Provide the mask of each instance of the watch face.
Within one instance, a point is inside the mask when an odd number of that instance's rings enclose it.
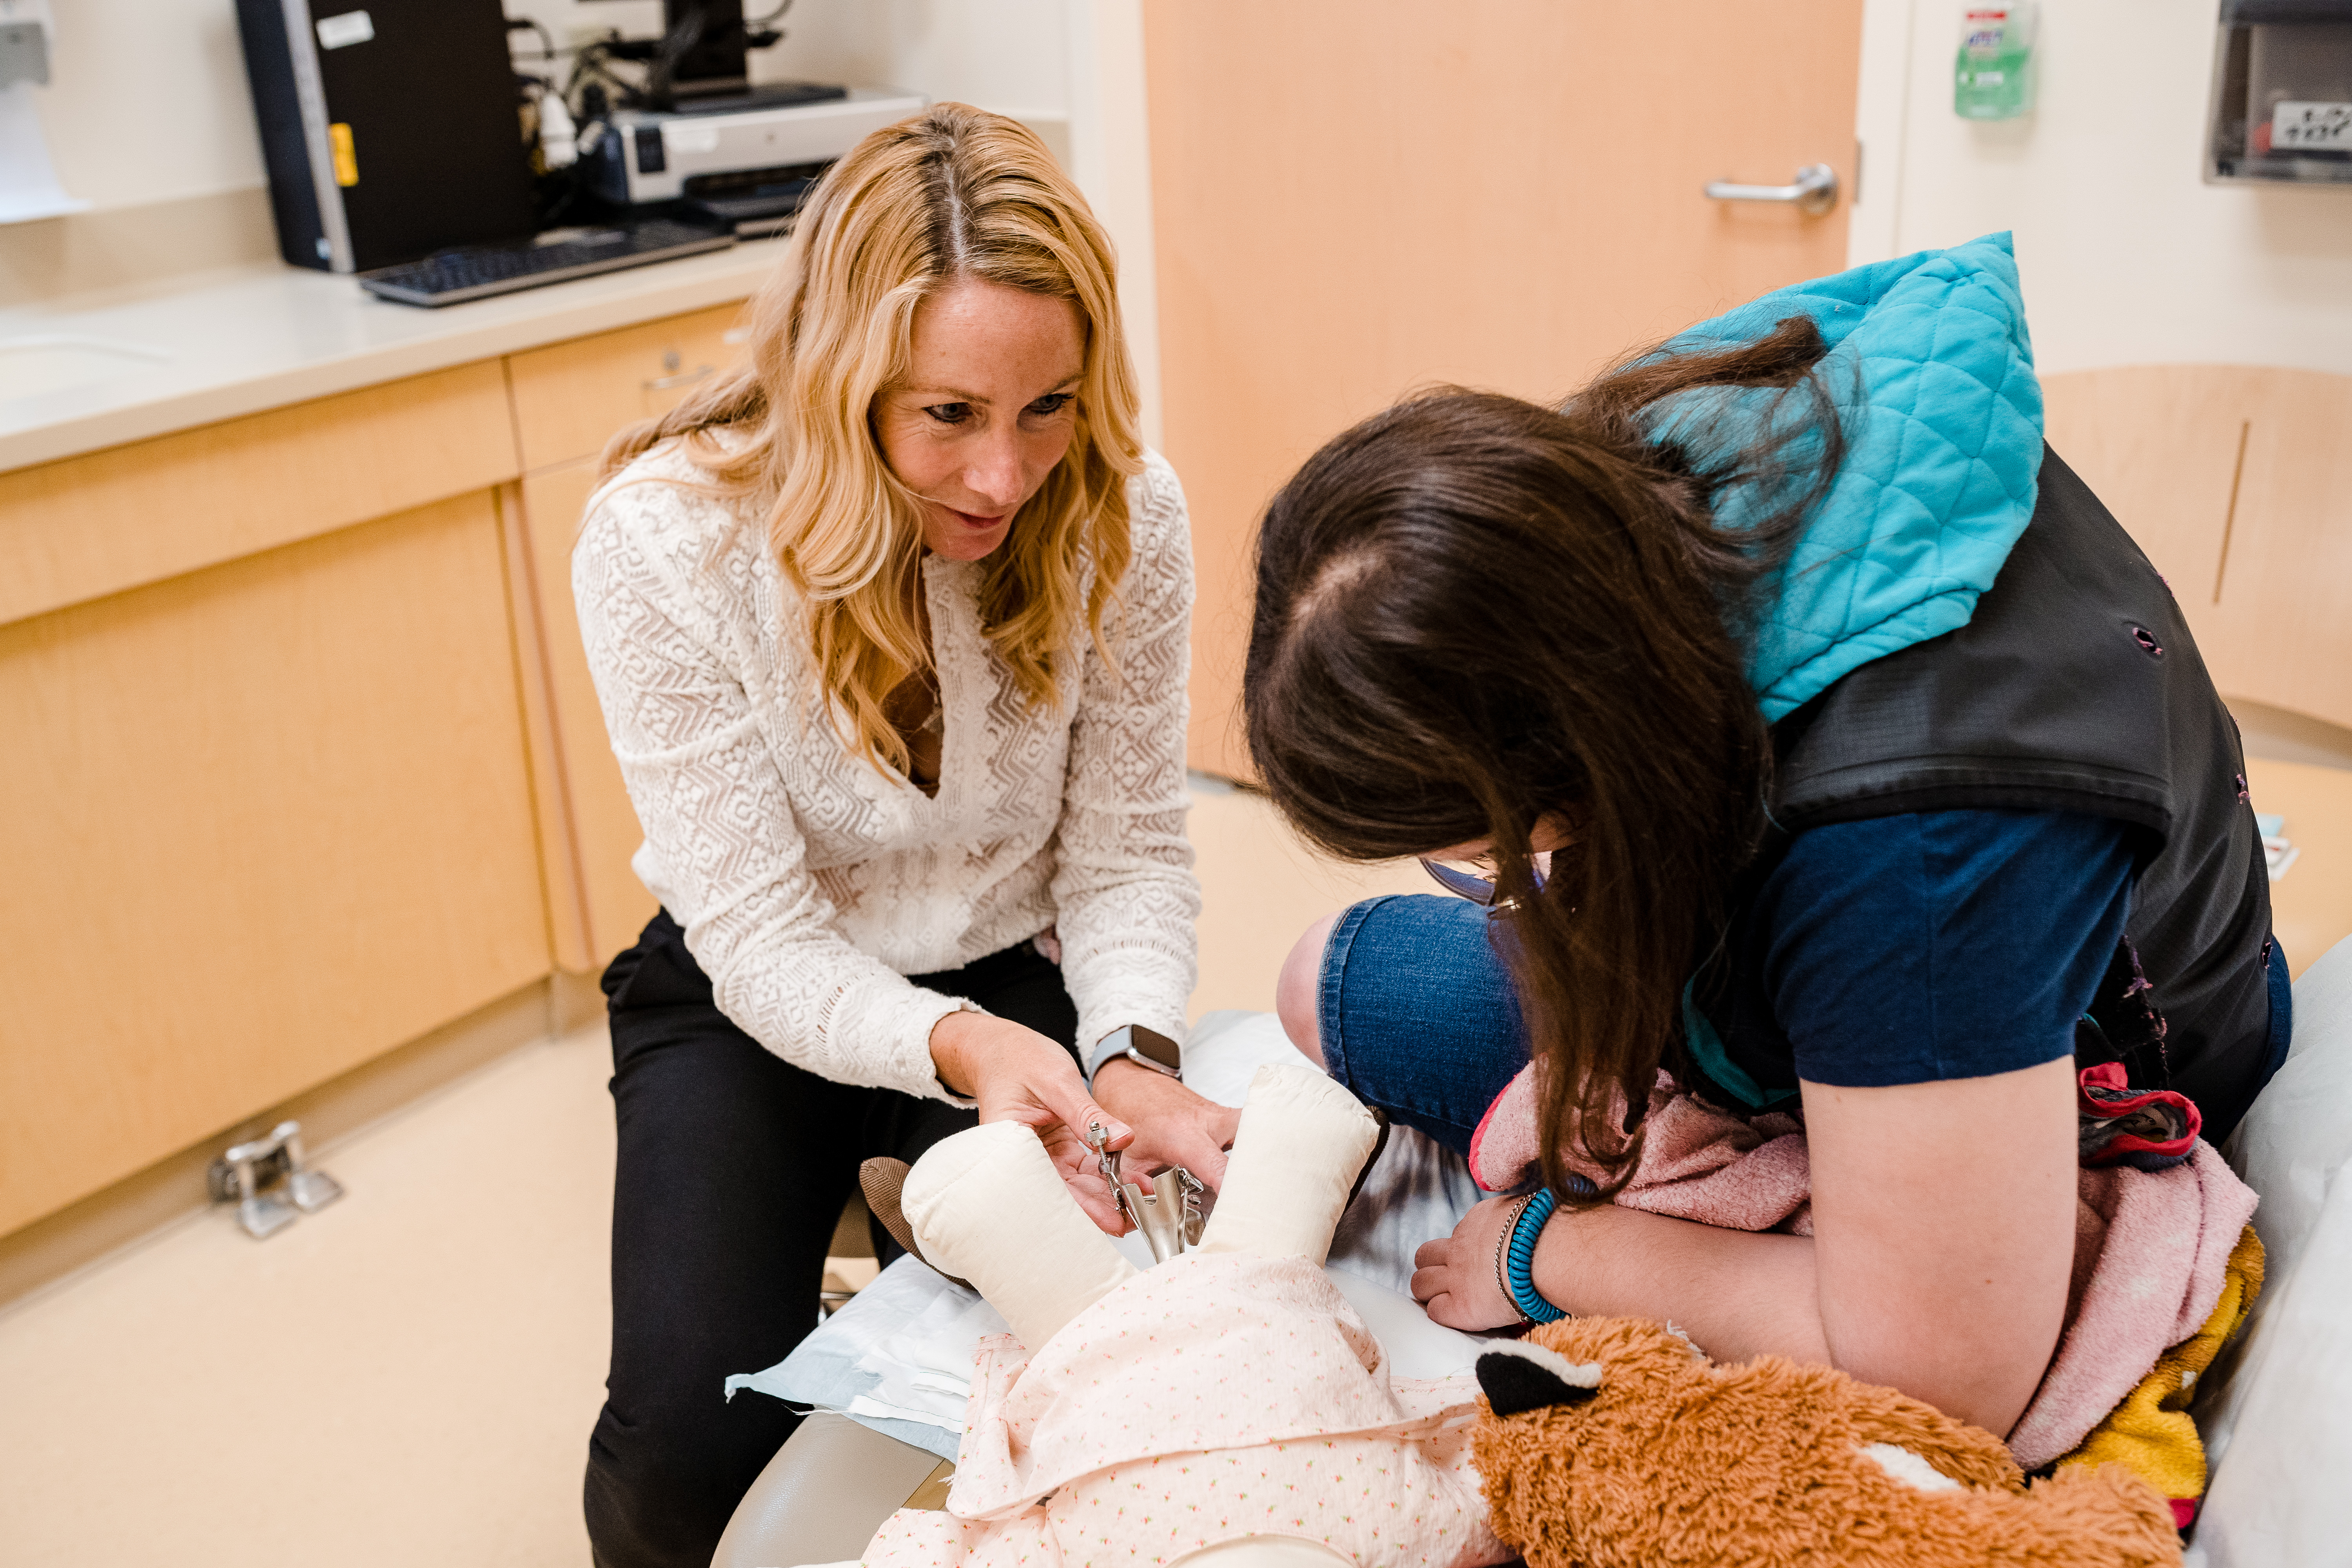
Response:
[[[1152,1030],[1140,1026],[1130,1026],[1131,1052],[1150,1059],[1152,1063],[1171,1073],[1180,1073],[1181,1063],[1181,1049],[1173,1040]]]
[[[1171,1077],[1181,1079],[1181,1054],[1176,1041],[1141,1026],[1123,1026],[1102,1037],[1096,1049],[1094,1074],[1111,1060],[1122,1057],[1146,1068]]]

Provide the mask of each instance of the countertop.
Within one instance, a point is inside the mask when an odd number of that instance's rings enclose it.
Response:
[[[436,310],[404,306],[370,297],[350,278],[272,263],[203,274],[140,288],[0,310],[0,472],[741,299],[752,291],[782,258],[786,241],[772,239]],[[19,364],[102,362],[120,369],[31,390],[5,385],[12,345]]]

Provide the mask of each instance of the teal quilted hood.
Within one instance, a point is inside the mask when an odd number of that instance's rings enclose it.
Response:
[[[1676,336],[1664,353],[1717,350],[1758,339],[1794,314],[1812,317],[1830,350],[1818,369],[1844,422],[1848,447],[1833,481],[1777,576],[1765,586],[1749,647],[1749,676],[1768,721],[1778,720],[1863,664],[1966,625],[2033,512],[2042,447],[2042,410],[2010,236],[2005,233],[1854,269],[1776,291]],[[1801,401],[1768,389],[1699,389],[1663,404],[1651,425],[1654,438],[1681,442],[1703,468],[1708,449],[1759,433]],[[1717,526],[1736,531],[1769,499],[1733,487],[1717,496]]]

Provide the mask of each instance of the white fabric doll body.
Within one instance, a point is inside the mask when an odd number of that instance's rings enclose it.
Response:
[[[1468,1451],[1478,1389],[1471,1373],[1436,1381],[1393,1379],[1386,1353],[1321,1268],[1334,1226],[1377,1134],[1370,1114],[1329,1079],[1305,1068],[1263,1068],[1254,1080],[1219,1201],[1198,1249],[1139,1273],[1082,1215],[1029,1130],[1008,1122],[979,1127],[940,1143],[908,1173],[903,1208],[927,1258],[971,1280],[1014,1331],[982,1342],[947,1511],[901,1510],[879,1531],[863,1560],[867,1568],[1040,1568],[1059,1564],[1297,1562],[1304,1550],[1325,1561],[1457,1568],[1505,1562],[1513,1554],[1494,1537]]]

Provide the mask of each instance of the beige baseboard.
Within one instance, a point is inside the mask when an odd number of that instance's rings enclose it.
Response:
[[[188,273],[277,261],[279,254],[267,188],[254,187],[163,202],[77,213],[0,227],[0,307],[29,304],[92,291],[134,287]]]
[[[558,972],[330,1081],[224,1129],[138,1173],[0,1239],[0,1305],[17,1300],[208,1205],[205,1172],[211,1159],[232,1142],[259,1134],[288,1117],[302,1121],[306,1147],[316,1152],[517,1048],[569,1032],[602,1016],[603,999],[593,977]]]

